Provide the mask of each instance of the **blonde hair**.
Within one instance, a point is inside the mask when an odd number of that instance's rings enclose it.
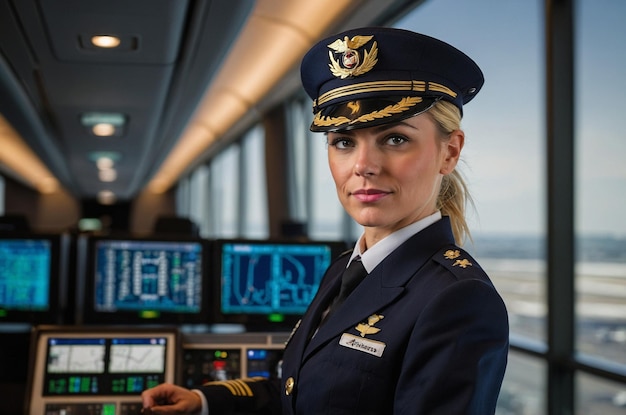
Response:
[[[437,201],[437,208],[441,211],[443,216],[449,216],[452,229],[457,245],[462,245],[466,238],[471,239],[469,228],[465,217],[467,204],[473,205],[465,180],[459,171],[455,168],[451,173],[443,176],[442,182]],[[460,129],[461,117],[460,110],[454,105],[446,101],[438,101],[428,112],[437,125],[443,137],[449,137],[450,133],[456,130]]]

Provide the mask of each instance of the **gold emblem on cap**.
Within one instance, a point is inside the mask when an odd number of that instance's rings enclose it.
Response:
[[[384,316],[379,314],[372,314],[368,319],[367,323],[360,323],[356,326],[356,330],[360,333],[361,337],[364,337],[369,334],[373,334],[378,333],[381,329],[373,326],[378,322],[384,318]]]
[[[351,112],[351,114],[356,114],[360,112],[360,108],[361,108],[359,101],[351,101],[346,104],[347,107],[350,108]]]
[[[362,63],[358,49],[362,47],[371,40],[374,36],[357,36],[350,38],[346,35],[343,39],[338,39],[327,46],[337,53],[341,53],[341,60],[335,60],[332,51],[329,51],[330,62],[329,67],[333,75],[339,78],[344,79],[351,76],[358,76],[368,72],[372,69],[377,62],[377,57],[378,49],[375,41],[369,51],[363,50],[363,59]]]

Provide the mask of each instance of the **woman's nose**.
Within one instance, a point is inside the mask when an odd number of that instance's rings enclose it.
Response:
[[[355,156],[354,169],[354,174],[361,176],[370,176],[378,173],[380,169],[380,163],[379,158],[376,154],[375,150],[370,147],[366,145],[362,145],[357,147],[357,151]]]

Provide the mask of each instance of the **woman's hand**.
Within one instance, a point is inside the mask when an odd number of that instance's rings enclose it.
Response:
[[[150,389],[145,390],[141,396],[143,404],[143,414],[150,414],[165,415],[174,414],[187,414],[191,415],[200,413],[202,406],[202,402],[200,396],[190,390],[168,383],[164,383]]]

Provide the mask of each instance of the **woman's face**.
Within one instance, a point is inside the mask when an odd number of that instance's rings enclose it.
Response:
[[[443,140],[430,114],[423,113],[396,123],[349,131],[328,133],[328,153],[330,169],[335,182],[340,202],[354,220],[365,227],[366,239],[369,246],[393,232],[435,212],[442,176],[451,172],[456,165],[464,142],[463,131],[457,130],[451,133],[449,138]]]

